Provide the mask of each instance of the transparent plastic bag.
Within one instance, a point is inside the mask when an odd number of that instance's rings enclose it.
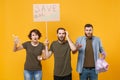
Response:
[[[108,63],[104,60],[106,59],[99,58],[96,63],[96,69],[99,73],[102,72],[106,72],[108,69],[108,65],[109,67]]]

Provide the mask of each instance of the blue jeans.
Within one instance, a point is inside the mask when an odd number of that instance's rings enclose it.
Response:
[[[40,70],[24,70],[24,80],[42,80],[42,71]]]
[[[96,68],[89,69],[83,68],[82,73],[79,74],[80,80],[98,80],[98,74],[96,74],[95,69]]]

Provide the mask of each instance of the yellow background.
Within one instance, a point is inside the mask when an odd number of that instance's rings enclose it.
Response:
[[[36,28],[40,30],[42,34],[42,38],[40,40],[42,43],[45,39],[45,22],[33,22],[33,4],[42,4],[46,3],[50,4],[59,3],[60,5],[60,21],[58,22],[48,22],[48,37],[50,41],[51,42],[57,39],[56,36],[56,29],[61,26],[66,28],[68,31],[73,42],[80,36],[84,35],[83,28],[83,27],[86,23],[90,23],[93,24],[94,28],[94,35],[99,36],[101,39],[106,52],[107,52],[107,56],[106,60],[108,61],[109,65],[109,71],[102,73],[99,74],[99,80],[117,80],[119,79],[120,65],[120,36],[120,0],[1,0],[0,5],[0,56],[0,80],[23,80],[23,72],[25,57],[25,50],[23,50],[16,52],[12,52],[13,46],[13,41],[12,34],[18,35],[22,43],[23,42],[29,40],[27,37],[28,34],[31,29]],[[54,60],[53,55],[51,58],[45,61],[42,61],[43,69],[43,80],[53,80],[53,66]],[[72,77],[73,75],[73,80],[79,80],[79,77],[77,71],[76,73],[77,54],[72,55],[72,66],[73,70]]]

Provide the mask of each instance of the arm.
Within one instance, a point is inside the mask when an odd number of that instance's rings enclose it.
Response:
[[[66,39],[67,39],[69,44],[72,51],[73,52],[74,52],[78,49],[77,48],[70,38],[67,31],[66,32]]]
[[[76,49],[77,47],[76,51],[73,52],[76,53],[79,49],[79,48],[83,47],[81,46],[83,45],[77,42],[76,43]]]
[[[19,50],[23,49],[23,47],[20,43],[20,41],[17,36],[13,36],[14,38],[14,44],[13,51],[15,52]]]
[[[49,42],[47,38],[44,42],[45,46],[45,48],[42,52],[42,56],[38,56],[38,60],[43,60],[47,59],[52,55],[52,51],[47,50],[50,48],[48,48],[49,44]]]
[[[102,60],[103,59],[105,59],[106,55],[106,54],[103,48],[101,40],[99,40],[100,47],[99,51],[100,50]]]
[[[45,50],[46,49],[42,50],[42,55],[37,56],[37,58],[39,61],[47,59],[45,57]]]
[[[106,53],[104,52],[101,53],[101,58],[104,59],[106,58]]]
[[[49,42],[47,38],[44,43],[45,43],[45,58],[47,59],[51,57],[52,53],[52,51],[47,50],[49,49],[48,45],[49,47]]]

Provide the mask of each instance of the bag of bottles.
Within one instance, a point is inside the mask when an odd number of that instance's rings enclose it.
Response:
[[[98,72],[104,72],[108,70],[108,66],[109,66],[107,62],[106,63],[105,59],[99,58],[96,63],[96,67],[95,67]]]

